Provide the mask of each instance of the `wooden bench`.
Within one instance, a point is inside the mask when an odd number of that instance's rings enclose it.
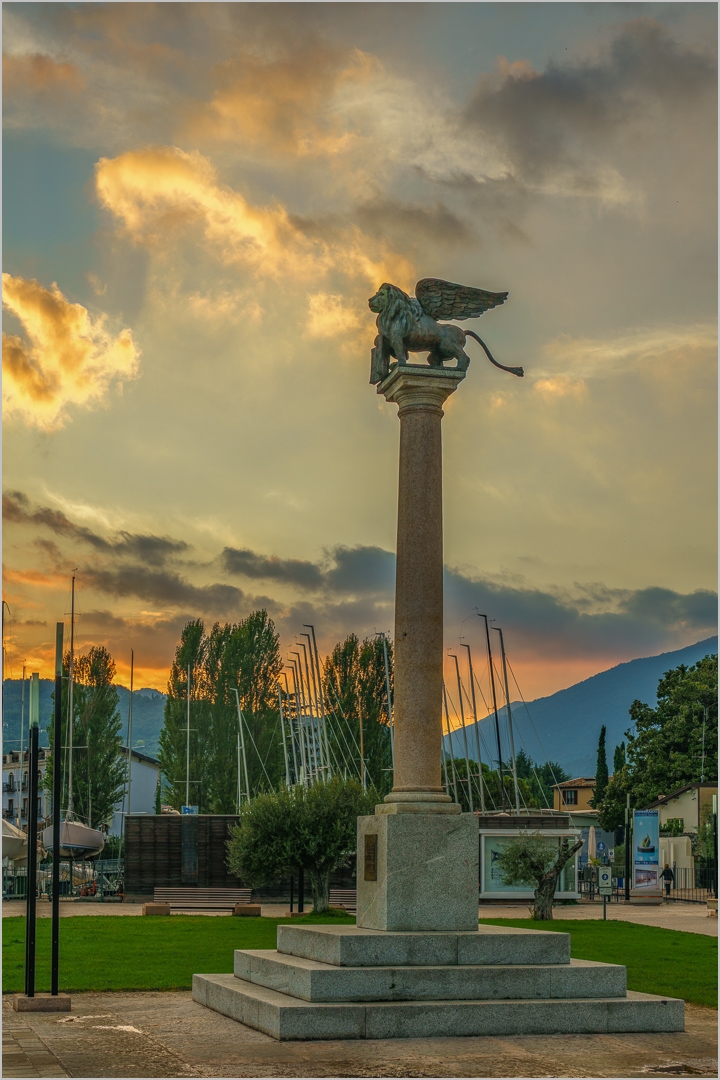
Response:
[[[330,907],[340,907],[352,914],[356,914],[357,902],[357,889],[329,889],[329,903]]]
[[[236,904],[247,904],[251,902],[252,892],[251,888],[208,888],[186,887],[175,888],[155,887],[154,892],[154,901],[168,904],[175,910],[201,909],[206,910],[234,910]]]

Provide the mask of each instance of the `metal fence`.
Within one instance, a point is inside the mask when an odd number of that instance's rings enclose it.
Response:
[[[60,896],[84,899],[108,900],[121,898],[123,893],[124,868],[123,859],[109,859],[90,862],[76,862],[71,865],[64,859],[60,866]],[[4,900],[27,899],[27,867],[13,868],[3,867],[2,894]],[[37,896],[51,898],[52,892],[52,869],[45,863],[37,870]]]
[[[717,898],[717,873],[714,867],[673,867],[675,877],[667,894],[669,900],[673,901],[702,903]]]

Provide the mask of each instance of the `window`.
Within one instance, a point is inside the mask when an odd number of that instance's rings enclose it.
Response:
[[[14,800],[9,798],[7,808],[7,817],[14,817]]]
[[[42,818],[42,797],[38,795],[37,802],[37,814],[38,818]]]
[[[563,791],[562,795],[564,803],[569,806],[572,805],[577,805],[578,801],[578,794],[577,790],[573,789]]]
[[[27,817],[28,800],[29,799],[25,798],[22,801],[22,815],[23,817]]]

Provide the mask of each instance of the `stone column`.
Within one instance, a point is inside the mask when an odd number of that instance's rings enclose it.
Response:
[[[399,406],[400,438],[395,625],[394,788],[372,816],[358,819],[357,926],[381,930],[478,930],[478,832],[476,820],[444,793],[441,782],[443,630],[442,406],[465,376],[465,371],[398,364],[377,390]]]
[[[394,704],[394,788],[386,800],[388,813],[395,811],[398,803],[418,804],[416,809],[460,812],[442,789],[440,749],[442,734],[443,624],[443,536],[441,423],[443,415],[442,405],[465,377],[465,372],[399,364],[377,390],[398,406],[400,429],[395,615]]]

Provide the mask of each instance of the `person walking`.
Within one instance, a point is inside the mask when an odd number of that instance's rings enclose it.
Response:
[[[671,887],[675,879],[673,870],[666,862],[661,875],[665,885],[665,901],[669,903]]]

